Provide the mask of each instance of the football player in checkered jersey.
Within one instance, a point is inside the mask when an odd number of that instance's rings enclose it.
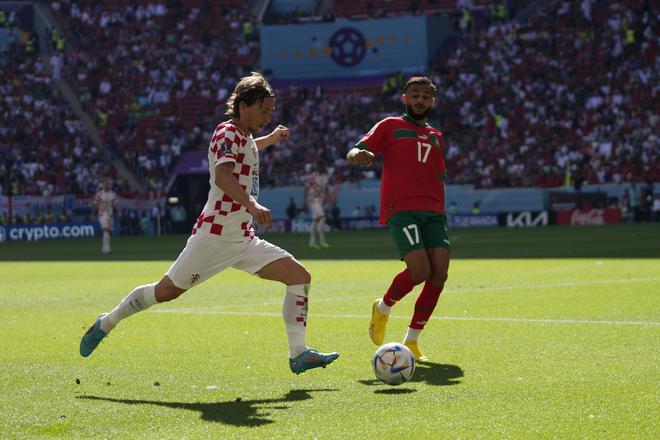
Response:
[[[303,198],[303,209],[306,213],[311,211],[312,222],[310,228],[310,233],[309,248],[318,249],[330,247],[325,239],[326,216],[325,215],[324,206],[328,199],[328,185],[329,177],[324,171],[323,165],[319,165],[317,170],[312,172],[308,177],[305,183]]]
[[[257,202],[259,187],[259,151],[287,137],[290,131],[280,124],[268,135],[254,139],[253,136],[271,122],[275,101],[274,93],[268,82],[257,72],[239,80],[227,103],[229,120],[218,125],[210,142],[208,153],[210,177],[210,188],[207,202],[193,227],[192,232],[182,252],[159,282],[138,286],[111,311],[101,315],[83,337],[80,344],[80,354],[85,358],[94,351],[104,337],[122,320],[155,304],[176,299],[183,293],[229,267],[233,267],[268,280],[278,281],[286,285],[282,309],[289,345],[289,365],[292,372],[298,374],[317,367],[324,367],[338,358],[339,353],[321,353],[307,346],[305,341],[308,297],[311,279],[309,272],[288,252],[254,235],[253,220],[260,226],[269,227],[272,220],[270,210]]]
[[[102,189],[97,192],[93,197],[92,210],[92,216],[98,213],[99,222],[103,232],[102,247],[102,253],[106,254],[111,252],[110,239],[113,226],[113,214],[117,204],[118,198],[117,194],[110,189],[110,183],[109,179],[105,178],[102,183]]]

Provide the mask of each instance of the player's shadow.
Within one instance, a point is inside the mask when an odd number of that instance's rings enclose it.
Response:
[[[410,394],[416,392],[416,390],[408,388],[396,386],[397,387],[388,387],[382,382],[376,379],[363,379],[357,381],[360,383],[367,386],[382,386],[386,388],[380,388],[375,390],[374,393],[379,394]]]
[[[147,400],[119,399],[95,396],[78,396],[79,399],[96,400],[133,405],[153,405],[170,408],[191,410],[200,412],[200,418],[205,421],[222,423],[236,426],[257,427],[275,422],[270,418],[275,410],[286,410],[290,408],[289,403],[299,401],[307,400],[312,398],[311,392],[321,392],[338,391],[331,389],[303,389],[301,390],[290,390],[283,398],[247,400],[238,399],[230,401],[202,403],[170,402]]]
[[[447,364],[440,364],[429,362],[418,363],[416,365],[414,374],[409,382],[424,382],[430,385],[445,386],[461,384],[459,378],[464,377],[464,372],[459,366]],[[385,390],[377,390],[376,393],[387,394],[399,394],[412,392],[415,391],[405,388],[388,388]],[[369,379],[367,380],[359,380],[358,382],[368,386],[380,385],[383,383],[376,379]]]
[[[456,385],[461,383],[459,379],[464,376],[464,372],[459,366],[448,364],[441,364],[429,362],[421,362],[416,365],[415,373],[411,379],[411,382],[424,382],[430,385],[445,386]]]

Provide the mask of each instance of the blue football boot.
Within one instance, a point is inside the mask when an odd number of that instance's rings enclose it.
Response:
[[[311,369],[320,367],[324,368],[333,362],[339,357],[339,353],[335,352],[331,353],[320,353],[316,350],[311,348],[306,350],[296,357],[292,359],[289,359],[289,363],[291,371],[296,374],[299,374]]]
[[[92,353],[107,334],[100,328],[101,320],[106,314],[102,314],[97,319],[93,326],[89,328],[85,334],[82,338],[80,344],[80,354],[84,357],[88,357]]]

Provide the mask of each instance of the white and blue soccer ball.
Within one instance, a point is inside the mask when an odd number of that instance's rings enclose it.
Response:
[[[377,379],[389,385],[399,385],[408,381],[413,375],[415,368],[415,359],[411,350],[403,344],[391,342],[383,345],[378,348],[375,353],[372,364],[374,373]]]

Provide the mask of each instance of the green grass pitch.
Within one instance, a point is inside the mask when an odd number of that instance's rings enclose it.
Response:
[[[0,243],[0,438],[238,438],[242,439],[309,438],[335,439],[352,438],[525,438],[660,439],[660,225],[622,225],[607,227],[455,230],[450,233],[454,248],[449,279],[433,318],[420,338],[420,346],[433,362],[418,366],[412,381],[394,388],[375,382],[370,363],[375,348],[367,335],[371,301],[382,294],[401,267],[387,231],[330,233],[331,250],[312,252],[306,248],[306,235],[264,236],[297,254],[313,275],[307,342],[316,349],[340,351],[341,357],[334,365],[295,377],[288,369],[286,336],[280,310],[284,287],[230,269],[171,303],[156,306],[121,323],[89,359],[78,356],[78,340],[99,312],[111,309],[135,286],[160,279],[185,243],[185,237],[114,239],[112,255],[101,257],[99,240]],[[419,287],[394,308],[386,341],[402,340]]]

